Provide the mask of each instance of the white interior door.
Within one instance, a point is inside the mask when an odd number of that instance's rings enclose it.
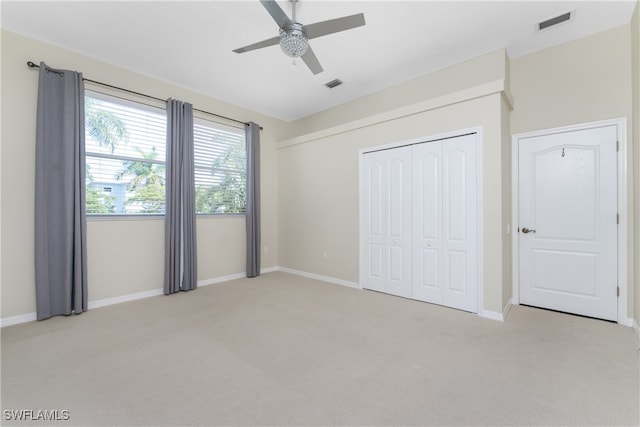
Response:
[[[478,229],[477,136],[472,134],[435,142],[414,145],[412,149],[413,167],[413,298],[477,313],[478,271]]]
[[[402,147],[391,150],[385,150],[364,154],[363,159],[363,188],[362,192],[364,213],[362,228],[363,238],[361,246],[363,251],[361,263],[363,287],[374,290],[404,297],[412,297],[411,277],[411,147]]]
[[[519,285],[520,303],[610,320],[617,320],[617,197],[616,126],[598,128],[520,139],[519,144]]]

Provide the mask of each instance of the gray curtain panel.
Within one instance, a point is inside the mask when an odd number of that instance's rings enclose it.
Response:
[[[247,277],[255,277],[260,275],[261,234],[260,217],[260,127],[255,123],[251,122],[247,125],[246,132],[247,177],[246,200],[246,273]]]
[[[196,208],[195,203],[193,114],[192,104],[170,99],[167,102],[167,133],[166,188],[165,238],[165,257],[164,294],[168,295],[176,292],[194,290],[197,286]]]
[[[86,219],[85,212],[85,136],[84,113],[84,88],[82,74],[73,71],[52,69],[40,62],[36,133],[35,219],[35,267],[37,319],[41,320],[58,315],[78,314],[87,310]]]

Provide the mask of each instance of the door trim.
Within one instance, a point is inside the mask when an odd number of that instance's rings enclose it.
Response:
[[[519,222],[519,196],[518,192],[519,184],[519,143],[521,139],[532,137],[546,136],[561,133],[577,131],[610,126],[616,126],[619,149],[617,153],[617,209],[620,216],[617,231],[617,270],[619,293],[617,311],[617,323],[627,326],[632,326],[632,320],[628,316],[627,304],[628,296],[628,255],[627,238],[628,220],[627,215],[628,211],[627,188],[628,179],[627,122],[626,116],[621,118],[612,119],[522,133],[512,135],[512,157],[511,161],[512,171],[511,183],[512,189],[512,228],[516,228],[516,231],[512,231],[512,304],[519,304],[519,242],[517,229]]]

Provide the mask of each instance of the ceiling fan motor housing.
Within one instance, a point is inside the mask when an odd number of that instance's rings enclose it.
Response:
[[[305,54],[309,46],[307,33],[304,30],[303,25],[297,22],[292,22],[289,24],[284,26],[280,31],[280,47],[285,54],[291,57],[299,57]]]

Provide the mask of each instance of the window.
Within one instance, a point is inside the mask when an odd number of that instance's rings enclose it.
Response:
[[[239,129],[200,119],[194,118],[194,166],[195,178],[196,210],[197,214],[244,214],[246,210],[246,157],[245,134],[244,129]]]
[[[88,215],[163,215],[165,211],[166,110],[94,92],[87,91],[85,101],[86,164],[86,210]],[[197,214],[244,214],[246,205],[246,151],[244,130],[194,117],[194,159],[196,210]]]
[[[165,210],[165,177],[166,113],[164,109],[124,100],[114,97],[87,91],[85,101],[86,167],[86,210],[88,215],[163,214]]]

